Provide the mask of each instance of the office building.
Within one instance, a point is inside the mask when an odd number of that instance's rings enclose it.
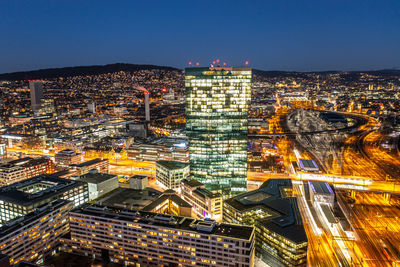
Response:
[[[5,156],[6,158],[7,150],[6,144],[2,143],[0,143],[0,159],[3,159]]]
[[[259,189],[250,192],[244,193],[224,201],[224,208],[223,221],[231,223],[236,223],[254,226],[256,231],[256,256],[258,257],[270,266],[278,267],[289,266],[306,266],[308,241],[297,204],[296,198],[292,196],[292,187],[290,179],[271,179],[263,183]]]
[[[140,190],[142,190],[148,187],[148,178],[147,176],[139,175],[133,175],[129,180],[130,188]]]
[[[89,173],[90,170],[95,169],[100,173],[109,173],[109,160],[107,159],[102,159],[99,158],[87,161],[86,161],[79,164],[74,164],[70,166],[77,171],[79,171],[77,175],[81,175]]]
[[[0,164],[0,186],[4,186],[12,184],[16,182],[21,181],[26,179],[26,172],[24,168],[10,164],[4,163],[6,164]]]
[[[38,111],[40,109],[41,101],[42,97],[43,99],[43,85],[41,81],[29,81],[30,94],[31,102],[31,107],[34,112]]]
[[[179,191],[180,189],[180,183],[182,179],[186,179],[188,177],[190,170],[189,164],[175,161],[156,161],[156,179],[157,183],[161,185],[163,188],[176,190]]]
[[[222,221],[223,203],[223,199],[221,194],[212,192],[206,189],[204,184],[201,183],[194,179],[188,180],[184,178],[181,182],[181,188],[180,193],[183,199],[193,206],[193,210],[197,217],[202,219],[209,218],[218,221]]]
[[[7,163],[0,164],[0,186],[4,186],[8,185],[27,179],[43,174],[50,174],[54,172],[54,164],[49,158],[45,157],[37,158],[27,157],[7,162]]]
[[[40,117],[45,118],[43,117],[50,118],[56,115],[56,111],[53,99],[47,99],[43,98],[40,102],[40,107],[35,114],[36,117]]]
[[[54,173],[55,165],[53,161],[49,158],[47,157],[33,158],[29,157],[26,157],[19,159],[8,162],[8,164],[24,168],[26,175],[25,179],[28,179],[39,175],[46,174],[50,174]]]
[[[95,102],[90,102],[92,103],[88,103],[87,106],[89,112],[92,113],[96,113],[96,106]]]
[[[67,170],[60,171],[56,173],[53,174],[53,176],[61,178],[70,179],[74,176],[80,176],[86,174],[90,172],[90,170],[96,169],[99,173],[109,173],[109,160],[107,159],[102,159],[99,158],[87,161],[86,161],[79,164],[75,164],[68,166],[71,167]]]
[[[76,164],[80,164],[83,160],[83,155],[72,150],[68,149],[58,152],[55,156],[55,163],[62,166],[68,166]]]
[[[108,207],[93,204],[87,204],[70,212],[70,237],[61,238],[61,242],[65,243],[64,250],[66,251],[126,265],[141,266],[179,265],[186,266],[192,265],[201,266],[227,266],[229,267],[254,266],[254,228],[250,227],[204,220],[139,211]]]
[[[53,177],[46,175],[42,175],[22,181],[0,188],[0,223],[3,224],[17,217],[30,213],[40,206],[58,199],[64,199],[72,201],[76,207],[88,201],[88,185],[84,182],[58,178]]]
[[[218,190],[227,195],[245,192],[247,188],[247,145],[248,123],[248,111],[251,98],[251,68],[219,67],[212,67],[208,68],[186,68],[185,73],[186,101],[186,133],[189,139],[189,156],[191,168],[191,174],[194,178],[205,184],[208,190]]]
[[[105,173],[100,173],[96,170],[98,169],[94,169],[89,171],[89,173],[78,177],[77,180],[84,182],[88,184],[89,200],[90,201],[102,196],[119,187],[118,178],[118,176]]]
[[[178,138],[171,138],[165,137],[153,140],[147,141],[138,141],[130,145],[127,150],[128,158],[137,161],[155,162],[159,160],[176,161],[184,162],[189,163],[189,157],[188,142],[186,139]]]
[[[53,146],[54,151],[57,152],[67,149],[69,149],[73,150],[78,153],[79,152],[81,152],[84,146],[84,142],[79,138],[75,139],[65,138],[61,138],[59,139],[55,139]]]
[[[73,207],[73,203],[65,200],[57,200],[38,207],[33,211],[19,218],[15,219],[0,227],[0,253],[8,255],[10,264],[13,265],[17,264],[23,260],[36,263],[43,263],[44,258],[55,252],[55,250],[59,245],[59,238],[68,232],[69,228],[69,220],[68,213]]]

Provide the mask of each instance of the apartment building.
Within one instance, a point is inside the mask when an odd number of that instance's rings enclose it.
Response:
[[[49,174],[54,173],[54,165],[53,161],[46,157],[36,158],[26,157],[20,159],[14,160],[0,165],[0,186],[4,186],[27,179],[44,174]]]
[[[10,164],[24,168],[26,173],[26,179],[27,179],[43,174],[49,174],[54,173],[55,168],[55,164],[54,163],[50,158],[46,157],[34,158],[29,157],[25,157],[23,158],[11,161],[8,163]]]
[[[37,263],[43,263],[44,258],[52,253],[54,253],[59,244],[58,238],[67,233],[69,228],[69,222],[68,213],[73,207],[73,203],[65,200],[56,200],[56,201],[40,206],[34,211],[19,218],[15,219],[0,227],[0,253],[8,255],[9,259],[10,265],[15,265],[22,261],[27,261]]]
[[[70,212],[70,237],[60,239],[64,244],[65,251],[102,259],[121,264],[139,266],[156,266],[173,264],[180,266],[219,266],[238,267],[254,265],[254,228],[252,227],[191,218],[109,207],[92,204],[87,204]]]
[[[26,179],[26,172],[24,168],[10,164],[1,164],[0,167],[0,186],[5,186]]]

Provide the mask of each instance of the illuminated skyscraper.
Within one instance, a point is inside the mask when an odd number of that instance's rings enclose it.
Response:
[[[207,189],[220,191],[224,194],[236,194],[246,191],[247,179],[247,145],[248,123],[248,109],[251,98],[251,68],[245,67],[212,67],[208,68],[187,68],[185,72],[186,78],[185,82],[186,90],[186,132],[189,139],[189,154],[191,173],[193,177],[205,184]]]
[[[37,111],[40,109],[41,101],[42,97],[43,99],[43,86],[41,81],[29,81],[30,94],[31,100],[31,106],[33,111]]]

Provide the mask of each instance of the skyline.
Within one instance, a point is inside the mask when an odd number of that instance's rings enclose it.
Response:
[[[140,3],[122,2],[118,5],[111,5],[104,1],[98,1],[95,6],[88,3],[69,3],[65,1],[49,2],[7,1],[0,3],[0,10],[7,10],[0,21],[0,33],[7,38],[0,45],[0,49],[7,52],[2,54],[0,66],[0,73],[5,73],[50,68],[89,65],[103,65],[118,62],[137,64],[148,64],[177,67],[181,69],[187,66],[189,61],[200,62],[200,66],[207,66],[210,61],[218,58],[231,66],[242,65],[247,59],[252,68],[264,70],[299,71],[325,71],[330,70],[347,71],[387,69],[399,68],[400,54],[397,48],[400,38],[398,31],[400,24],[400,3],[396,1],[375,2],[371,1],[341,1],[333,3],[318,3],[312,0],[305,3],[295,3],[289,0],[282,3],[254,1],[251,5],[243,5],[237,1],[208,2],[194,3],[188,6],[178,1],[166,4],[156,0],[150,4]]]

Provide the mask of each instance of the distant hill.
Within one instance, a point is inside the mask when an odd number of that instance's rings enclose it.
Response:
[[[177,68],[165,66],[147,65],[116,63],[115,64],[84,66],[57,68],[42,69],[30,71],[17,72],[0,74],[0,80],[18,80],[41,79],[62,77],[66,77],[88,75],[94,75],[124,71],[132,71],[156,69],[171,71],[177,71]],[[253,69],[254,74],[268,78],[283,77],[305,77],[309,74],[318,74],[323,75],[335,73],[345,73],[342,71],[332,71],[310,72],[280,71],[268,71]],[[349,76],[356,77],[363,73],[372,75],[385,76],[395,76],[400,77],[400,69],[389,69],[385,70],[357,71],[346,72]]]
[[[95,75],[108,73],[112,73],[122,71],[134,71],[143,70],[158,69],[170,71],[175,71],[180,69],[165,66],[147,65],[129,64],[119,63],[104,65],[82,66],[58,68],[41,69],[32,71],[28,71],[8,73],[0,74],[0,80],[18,80],[41,79],[63,77],[79,76],[86,75]]]
[[[253,69],[253,73],[257,75],[270,78],[279,77],[304,77],[308,74],[316,74],[323,75],[339,73],[347,73],[351,76],[355,76],[359,75],[363,73],[371,75],[384,76],[395,76],[400,77],[400,70],[398,69],[388,69],[380,70],[358,71],[333,71],[335,70],[329,71],[306,72],[284,71],[267,71],[255,69]]]

